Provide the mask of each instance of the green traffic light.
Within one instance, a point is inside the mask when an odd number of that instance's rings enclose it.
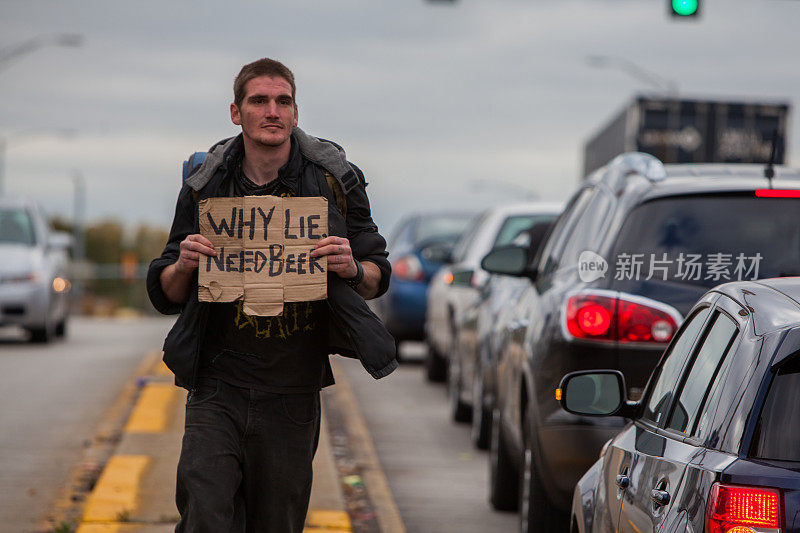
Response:
[[[683,16],[691,16],[696,14],[698,10],[699,4],[699,0],[672,0],[672,7],[673,11],[676,15]]]

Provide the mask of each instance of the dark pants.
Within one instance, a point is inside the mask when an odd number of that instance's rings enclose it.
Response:
[[[209,532],[218,533],[239,532],[300,533],[303,529],[309,501],[312,481],[312,461],[317,447],[320,428],[319,393],[295,394],[274,394],[236,387],[219,380],[202,380],[187,401],[185,429],[178,467],[176,501],[181,518],[175,532]]]

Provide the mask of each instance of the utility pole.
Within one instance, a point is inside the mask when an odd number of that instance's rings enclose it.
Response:
[[[86,183],[82,173],[76,169],[73,172],[73,183],[74,187],[73,204],[73,234],[75,241],[73,252],[73,267],[79,269],[78,276],[73,275],[73,290],[72,294],[73,302],[79,303],[83,297],[84,289],[84,276],[86,264],[86,240],[85,221],[86,199]]]

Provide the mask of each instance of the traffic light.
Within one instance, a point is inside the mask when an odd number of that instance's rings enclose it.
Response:
[[[682,18],[696,17],[699,15],[700,7],[700,0],[668,0],[670,12],[672,16]]]

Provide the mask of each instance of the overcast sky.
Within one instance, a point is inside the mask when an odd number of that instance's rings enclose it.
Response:
[[[684,95],[783,100],[797,106],[800,0],[703,0],[703,17],[696,22],[670,20],[664,0],[462,0],[452,3],[428,3],[421,0],[218,1],[0,0],[0,47],[7,47],[41,34],[78,33],[86,40],[81,48],[44,47],[9,64],[0,64],[0,133],[8,142],[5,168],[7,193],[37,198],[49,213],[72,217],[72,172],[81,171],[88,185],[88,218],[117,217],[128,223],[170,224],[180,183],[180,164],[192,151],[205,150],[217,140],[238,133],[229,118],[232,79],[242,65],[265,55],[285,62],[296,73],[300,126],[312,134],[338,141],[367,175],[374,217],[385,232],[407,211],[435,208],[462,208],[523,199],[528,188],[547,200],[566,200],[580,179],[583,142],[636,94],[652,88],[619,70],[588,67],[584,58],[591,54],[619,55],[678,83]],[[789,159],[800,157],[800,122],[791,120]],[[57,133],[66,129],[76,131],[70,138]]]

